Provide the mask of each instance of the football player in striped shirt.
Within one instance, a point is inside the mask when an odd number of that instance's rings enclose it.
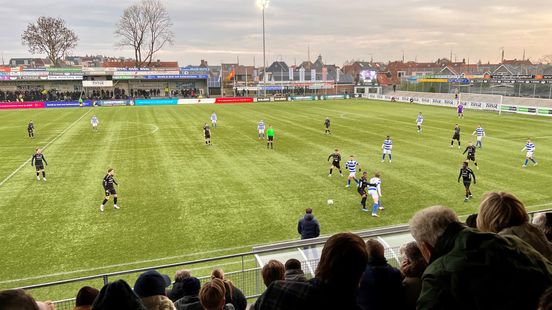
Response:
[[[533,155],[536,148],[533,142],[529,139],[528,139],[524,147],[520,152],[527,151],[526,154],[525,162],[522,167],[525,168],[527,165],[529,160],[531,160],[533,162],[533,166],[536,166],[538,163],[534,160]]]
[[[380,173],[376,172],[373,178],[370,179],[368,183],[368,193],[373,199],[373,204],[372,217],[378,217],[377,213],[378,207],[380,210],[384,210],[384,209],[381,205],[380,197],[382,197],[381,190],[381,184]]]
[[[482,138],[487,135],[486,134],[484,128],[481,127],[481,125],[478,125],[478,126],[472,134],[473,135],[477,135],[477,140],[475,146],[481,148],[482,148]]]
[[[390,136],[387,136],[382,145],[383,154],[382,157],[382,161],[380,162],[385,162],[385,158],[387,154],[389,157],[389,161],[391,164],[392,160],[392,153],[391,155],[392,149],[392,141],[390,138]]]
[[[358,162],[355,160],[353,155],[351,155],[349,159],[350,160],[346,162],[346,165],[345,165],[349,172],[349,174],[346,187],[350,187],[351,180],[354,180],[358,185],[358,181],[356,178],[356,174],[357,166],[360,173],[361,172],[361,168]]]
[[[262,119],[258,124],[258,139],[264,139],[265,137],[265,124]]]
[[[419,113],[416,120],[417,127],[417,131],[419,134],[422,130],[422,124],[424,120],[422,113],[423,112],[419,112]]]

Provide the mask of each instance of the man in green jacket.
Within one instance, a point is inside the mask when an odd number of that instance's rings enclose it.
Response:
[[[504,237],[491,233],[480,233],[461,224],[453,210],[440,206],[435,206],[420,211],[414,215],[410,222],[410,230],[429,266],[422,276],[422,291],[417,302],[417,309],[445,309],[449,310],[462,309],[483,309],[487,310],[498,309],[536,309],[540,295],[552,284],[552,264],[529,245],[514,236]]]
[[[267,131],[267,150],[270,146],[270,149],[273,149],[274,134],[274,130],[272,126],[273,125],[270,125]]]

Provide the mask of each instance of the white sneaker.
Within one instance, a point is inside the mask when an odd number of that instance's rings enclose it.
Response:
[[[525,168],[526,166],[527,165],[522,165],[522,168]]]
[[[120,209],[120,207],[116,205],[114,205],[114,209]]]
[[[384,161],[386,160],[381,160],[382,163],[386,162]]]
[[[450,148],[453,148],[453,145],[450,145]]]
[[[328,177],[331,177],[333,175],[329,174]]]
[[[481,169],[479,167],[479,166],[476,166],[477,170]]]
[[[393,160],[389,160],[389,163],[393,162],[391,161]]]
[[[340,174],[341,177],[343,177],[343,174]]]
[[[46,178],[43,178],[43,181],[47,181]]]
[[[37,180],[41,181],[40,180],[40,176],[37,176]]]
[[[462,146],[458,146],[458,149],[462,148],[460,147]]]
[[[361,208],[362,211],[367,212],[368,212],[368,209],[366,208]]]
[[[344,186],[347,188],[348,188],[351,186],[349,185]]]
[[[534,166],[535,166],[539,163],[534,163],[533,167]]]
[[[379,217],[376,213],[372,213],[372,215],[370,216],[375,217]]]
[[[379,210],[384,210],[384,207],[379,207]]]
[[[100,208],[100,212],[104,212],[104,205],[101,205]]]

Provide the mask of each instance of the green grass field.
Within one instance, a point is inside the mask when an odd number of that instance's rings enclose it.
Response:
[[[521,198],[531,211],[552,206],[552,194],[550,190],[552,126],[549,118],[467,111],[465,119],[457,120],[454,109],[361,100],[317,102],[203,106],[122,107],[85,109],[52,109],[21,111],[1,111],[0,116],[0,228],[0,287],[5,288],[66,278],[246,251],[253,245],[298,238],[295,225],[306,207],[312,207],[325,235],[341,231],[354,231],[407,222],[414,212],[429,205],[441,204],[454,208],[461,216],[476,212],[480,194],[492,190],[511,191]],[[337,147],[345,157],[353,153],[365,171],[382,171],[383,203],[386,209],[377,220],[360,210],[356,188],[345,188],[346,178],[336,174],[329,179],[327,156]],[[485,127],[488,135],[477,155],[481,170],[475,172],[479,182],[473,189],[476,199],[463,203],[463,186],[456,181],[464,149],[448,148],[455,122],[460,122],[464,146],[478,122]],[[111,201],[103,214],[98,211],[103,195],[101,181],[108,167],[116,168],[120,210],[113,210]],[[36,146],[46,146],[47,182],[37,181],[29,160]],[[256,123],[261,119],[274,126],[276,133],[275,150],[270,150],[256,137]],[[524,154],[520,152],[528,135],[534,138],[538,166],[521,169]],[[213,110],[219,115],[219,126],[213,130],[213,147],[204,146],[201,127]],[[388,133],[394,141],[393,163],[381,163],[381,144]],[[36,140],[26,138],[26,124],[31,119],[36,123]],[[425,117],[423,134],[416,133],[415,118],[420,110]],[[323,135],[323,120],[328,115],[332,120],[332,136]],[[90,118],[95,113],[100,121],[99,133],[91,131]],[[59,276],[12,281],[56,273],[67,273]],[[336,204],[328,206],[326,200],[333,199]]]

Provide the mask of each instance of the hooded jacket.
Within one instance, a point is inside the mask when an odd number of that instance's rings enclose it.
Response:
[[[315,238],[319,236],[320,234],[320,226],[318,222],[315,217],[311,214],[307,212],[303,218],[299,220],[297,230],[298,228],[298,232],[301,236],[301,239],[306,239]]]

